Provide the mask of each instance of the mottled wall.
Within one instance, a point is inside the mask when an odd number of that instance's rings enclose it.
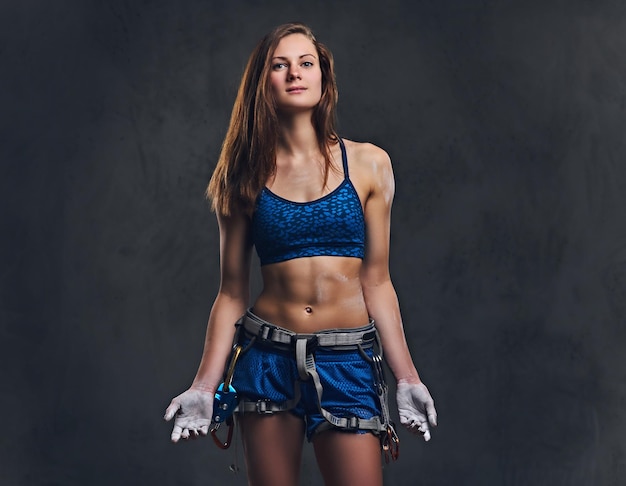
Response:
[[[189,385],[200,356],[205,323],[218,283],[217,228],[202,194],[224,135],[244,60],[258,39],[274,25],[296,18],[309,23],[335,54],[340,92],[340,125],[343,136],[379,144],[392,155],[397,181],[392,240],[392,270],[414,359],[437,401],[440,423],[429,445],[402,433],[402,460],[385,470],[387,485],[618,485],[626,474],[625,442],[626,362],[626,168],[624,161],[626,118],[626,7],[619,1],[317,1],[28,1],[3,3],[0,9],[0,197],[3,201],[0,247],[0,366],[3,430],[0,439],[0,483],[9,485],[244,484],[244,476],[228,472],[234,453],[219,451],[207,440],[173,446],[161,417],[171,397]],[[303,484],[320,485],[310,452],[305,459]]]

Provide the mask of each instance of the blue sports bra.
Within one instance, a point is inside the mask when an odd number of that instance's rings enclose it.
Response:
[[[365,224],[363,210],[359,197],[349,177],[346,152],[343,141],[339,138],[344,174],[344,180],[336,189],[321,198],[308,202],[296,202],[284,199],[265,187],[257,199],[255,211],[252,218],[252,239],[262,265],[280,262],[296,258],[327,255],[364,258]]]

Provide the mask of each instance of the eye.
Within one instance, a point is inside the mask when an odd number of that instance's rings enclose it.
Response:
[[[314,64],[310,61],[306,61],[302,63],[302,66],[307,67],[312,67],[313,65]]]
[[[282,63],[281,61],[281,63],[277,63],[272,66],[272,69],[275,70],[279,70],[285,68],[287,66],[286,63]]]

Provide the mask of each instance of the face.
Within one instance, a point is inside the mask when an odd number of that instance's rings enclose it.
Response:
[[[319,103],[322,91],[322,75],[317,51],[312,41],[302,34],[291,34],[281,39],[271,59],[270,82],[273,95],[277,106],[280,111],[293,112],[312,109]]]

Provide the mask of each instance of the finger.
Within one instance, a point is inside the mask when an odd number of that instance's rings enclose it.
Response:
[[[410,417],[406,415],[400,415],[400,420],[401,424],[408,427],[412,427],[415,423],[416,421],[414,417]]]
[[[170,421],[176,414],[181,407],[181,405],[177,402],[172,401],[171,403],[166,410],[164,417],[165,421]]]
[[[176,425],[174,425],[173,430],[171,436],[171,441],[175,443],[180,439],[181,435],[182,429],[180,426]]]
[[[418,421],[416,425],[417,425],[416,429],[421,433],[424,438],[425,441],[429,441],[431,437],[430,432],[428,421],[424,420],[422,421]]]
[[[427,405],[427,411],[428,419],[429,423],[433,426],[437,426],[437,413],[433,403],[431,403]]]
[[[435,426],[437,426],[437,416],[436,412],[434,413],[429,413],[428,418],[430,425]]]
[[[185,429],[183,429],[180,436],[184,439],[188,439],[189,437],[189,431],[186,427]]]
[[[414,434],[422,433],[421,429],[420,431],[420,426],[421,422],[414,418],[412,419],[405,419],[404,422],[401,420],[402,425],[406,427],[408,431]]]

